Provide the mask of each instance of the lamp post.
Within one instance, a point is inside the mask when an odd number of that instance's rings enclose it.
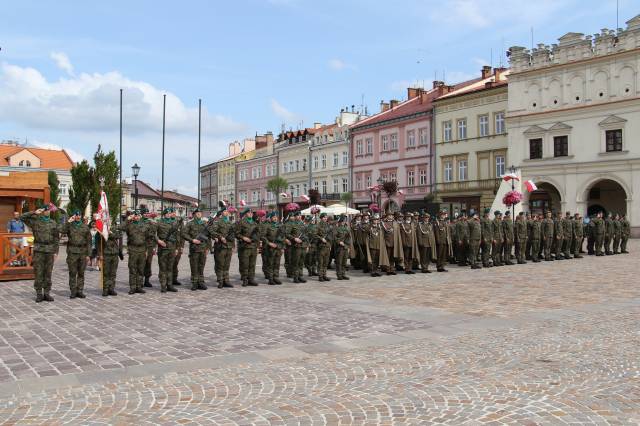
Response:
[[[132,172],[134,179],[134,210],[137,209],[138,205],[138,195],[137,180],[140,170],[140,166],[138,166],[136,162],[132,167]]]

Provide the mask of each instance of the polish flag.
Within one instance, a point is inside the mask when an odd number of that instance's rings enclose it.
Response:
[[[240,205],[244,207],[245,205],[246,207],[246,201],[244,200],[240,200]]]
[[[96,229],[101,233],[105,240],[108,240],[110,221],[107,196],[103,190],[101,193],[99,205],[96,214]]]
[[[509,173],[511,174],[507,174],[503,175],[503,180],[508,182],[509,181],[513,179],[518,181],[521,179],[514,173]]]
[[[537,187],[533,181],[529,180],[528,179],[525,183],[525,187],[526,186],[528,192],[532,192],[538,189],[537,188]]]
[[[301,198],[307,202],[311,201],[310,200],[310,199],[306,194],[305,196],[304,194],[299,197]]]

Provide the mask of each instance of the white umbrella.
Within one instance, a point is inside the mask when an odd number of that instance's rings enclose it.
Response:
[[[345,214],[350,215],[352,215],[360,213],[360,211],[355,209],[350,208],[343,204],[334,204],[327,207],[327,213],[335,215]]]
[[[318,214],[319,213],[330,213],[326,207],[319,205],[313,205],[306,209],[301,211],[301,214],[304,215],[310,215],[312,214],[311,209],[314,208],[318,208],[319,210]]]

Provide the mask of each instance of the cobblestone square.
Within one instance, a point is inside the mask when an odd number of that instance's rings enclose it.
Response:
[[[52,303],[35,304],[32,282],[3,282],[0,306],[0,424],[274,424],[278,425],[319,424],[640,424],[640,284],[639,240],[631,240],[630,254],[472,270],[449,265],[449,272],[373,278],[351,270],[349,281],[289,283],[279,286],[240,287],[191,292],[186,284],[177,293],[160,294],[155,263],[152,289],[143,295],[128,295],[126,261],[120,264],[116,297],[102,298],[97,271],[87,271],[87,299],[69,300],[64,255],[56,261]],[[188,284],[188,261],[184,257],[179,280]],[[210,285],[214,260],[209,256],[205,272]],[[237,260],[234,256],[232,280],[238,283]]]

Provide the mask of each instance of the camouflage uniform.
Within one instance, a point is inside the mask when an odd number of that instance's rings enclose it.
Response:
[[[184,221],[180,220],[179,224],[180,228],[178,231],[178,238],[176,242],[176,254],[174,260],[172,271],[173,286],[180,286],[181,282],[178,280],[179,268],[179,264],[183,252],[185,241],[181,238],[182,234],[184,225]]]
[[[145,222],[149,229],[148,237],[146,247],[146,253],[144,271],[144,287],[152,287],[152,284],[150,282],[150,278],[152,274],[152,269],[153,257],[156,252],[157,243],[156,242],[155,237],[157,229],[157,222],[149,218],[144,218],[142,222]]]
[[[291,272],[293,281],[297,283],[299,282],[303,283],[307,281],[303,278],[303,265],[306,248],[306,237],[304,233],[305,224],[300,220],[293,219],[289,221],[286,227],[286,239],[289,240],[291,245],[288,247],[290,259],[289,259]],[[298,238],[301,242],[296,242],[294,238]]]
[[[263,252],[266,253],[266,260],[267,264],[265,273],[269,285],[278,285],[282,284],[279,278],[280,261],[284,244],[284,236],[282,226],[278,223],[271,220],[266,222],[267,226],[265,233],[262,240],[263,244]],[[268,217],[271,219],[275,213]],[[275,247],[270,246],[275,244]]]
[[[305,265],[308,271],[308,276],[318,276],[319,263],[318,254],[318,248],[315,243],[317,240],[318,226],[319,225],[310,220],[306,227],[305,231],[308,241],[312,244],[310,244],[305,257]]]
[[[206,231],[207,223],[201,218],[195,217],[183,227],[182,235],[182,239],[189,242],[189,257],[191,277],[191,290],[206,289],[204,277],[204,270],[206,263],[206,259],[208,247],[207,230]],[[200,244],[193,243],[194,240],[200,241]]]
[[[531,241],[531,257],[532,261],[536,263],[540,262],[539,256],[540,252],[540,244],[542,236],[542,229],[543,223],[539,220],[533,220],[530,229],[529,238]]]
[[[116,227],[110,229],[108,241],[102,241],[103,253],[103,263],[102,267],[103,275],[103,283],[102,296],[116,296],[115,288],[116,278],[119,261],[122,255],[120,247],[122,232]],[[99,238],[103,238],[101,234]]]
[[[613,246],[612,250],[613,254],[619,254],[620,252],[620,245],[622,233],[622,224],[620,220],[616,217],[613,221],[614,228],[613,241]]]
[[[129,294],[138,293],[144,293],[143,286],[144,271],[147,251],[147,246],[148,236],[150,232],[149,227],[141,220],[130,220],[120,225],[119,229],[127,234],[128,267],[129,269],[129,283],[130,287]]]
[[[336,257],[335,263],[336,265],[336,274],[338,280],[349,280],[349,278],[346,274],[347,259],[349,256],[349,248],[352,242],[350,230],[346,222],[346,217],[343,216],[335,231],[334,240],[333,240]]]
[[[625,253],[625,254],[629,253],[627,250],[627,243],[630,236],[630,222],[624,216],[621,220],[621,253]]]
[[[163,217],[157,222],[155,227],[157,236],[156,241],[157,245],[159,273],[158,275],[162,292],[170,291],[173,292],[177,291],[173,285],[173,268],[175,263],[176,245],[178,240],[183,241],[180,233],[181,227],[181,219]],[[164,241],[165,247],[161,246],[157,241]]]
[[[29,212],[21,215],[20,220],[24,222],[31,230],[34,237],[32,265],[34,269],[35,278],[34,282],[34,286],[37,295],[36,302],[41,302],[42,300],[53,301],[50,292],[52,284],[51,278],[55,254],[57,255],[59,248],[60,231],[59,226],[54,220],[47,216],[41,216],[33,212]]]
[[[563,248],[563,255],[566,260],[571,258],[573,239],[573,221],[570,215],[568,213],[562,221],[563,229],[563,236],[564,238],[562,246]]]
[[[504,230],[501,219],[499,217],[499,212],[494,219],[492,223],[493,235],[493,248],[492,246],[493,264],[495,266],[504,266],[504,261],[502,257],[503,251],[503,242]]]
[[[256,223],[249,217],[243,217],[236,226],[236,237],[238,245],[238,250],[239,270],[243,286],[251,285],[256,287],[258,284],[255,280],[255,268],[257,255],[258,235],[258,231]],[[249,242],[244,241],[243,238],[249,238]]]
[[[67,250],[67,257],[66,261],[68,266],[69,277],[70,299],[75,297],[84,298],[85,296],[83,292],[85,271],[87,263],[87,258],[90,256],[92,248],[92,238],[90,228],[80,220],[76,221],[65,223],[62,229],[62,233],[68,236]]]
[[[491,253],[493,242],[493,226],[492,222],[488,217],[489,212],[485,212],[484,216],[481,220],[482,242],[481,246],[482,248],[482,263],[483,267],[488,267],[492,266],[490,262],[491,258]]]
[[[467,221],[468,228],[469,242],[470,251],[469,256],[469,261],[472,269],[477,269],[481,268],[477,261],[479,252],[480,244],[482,237],[482,225],[480,221],[477,217],[473,217]]]
[[[318,270],[319,281],[330,281],[330,279],[326,276],[328,264],[330,260],[332,241],[330,234],[330,225],[322,220],[317,224],[314,236],[316,240],[312,240],[312,246],[316,247],[317,254]]]
[[[515,242],[517,246],[517,262],[520,264],[526,264],[526,249],[527,243],[528,225],[525,219],[524,215],[519,215],[515,223]]]
[[[551,251],[554,240],[554,220],[550,217],[546,217],[542,223],[542,237],[544,245],[544,255],[545,261],[550,261],[554,259],[551,256]]]
[[[573,233],[572,237],[573,243],[573,250],[574,258],[579,258],[577,259],[584,257],[580,253],[582,246],[584,234],[583,236],[583,229],[582,222],[579,217],[575,216],[573,220],[573,224],[572,229]]]
[[[564,230],[561,217],[557,217],[554,221],[554,231],[555,241],[554,239],[555,247],[555,259],[560,260],[564,258],[562,254],[562,248],[564,240]]]
[[[214,246],[214,251],[215,271],[218,288],[227,287],[234,287],[230,282],[229,273],[232,255],[235,244],[235,226],[228,217],[223,216],[211,225],[210,232],[216,240]]]
[[[605,251],[604,249],[606,255],[611,255],[613,254],[611,246],[613,241],[614,233],[614,225],[613,220],[609,214],[605,220],[605,226],[604,243]]]
[[[597,217],[592,220],[593,224],[593,231],[595,238],[595,250],[596,256],[600,256],[604,255],[603,251],[603,247],[605,232],[605,222],[601,217]]]
[[[503,232],[503,256],[502,260],[505,265],[513,265],[513,262],[511,261],[511,257],[514,241],[514,224],[510,214],[507,212],[502,222]]]

